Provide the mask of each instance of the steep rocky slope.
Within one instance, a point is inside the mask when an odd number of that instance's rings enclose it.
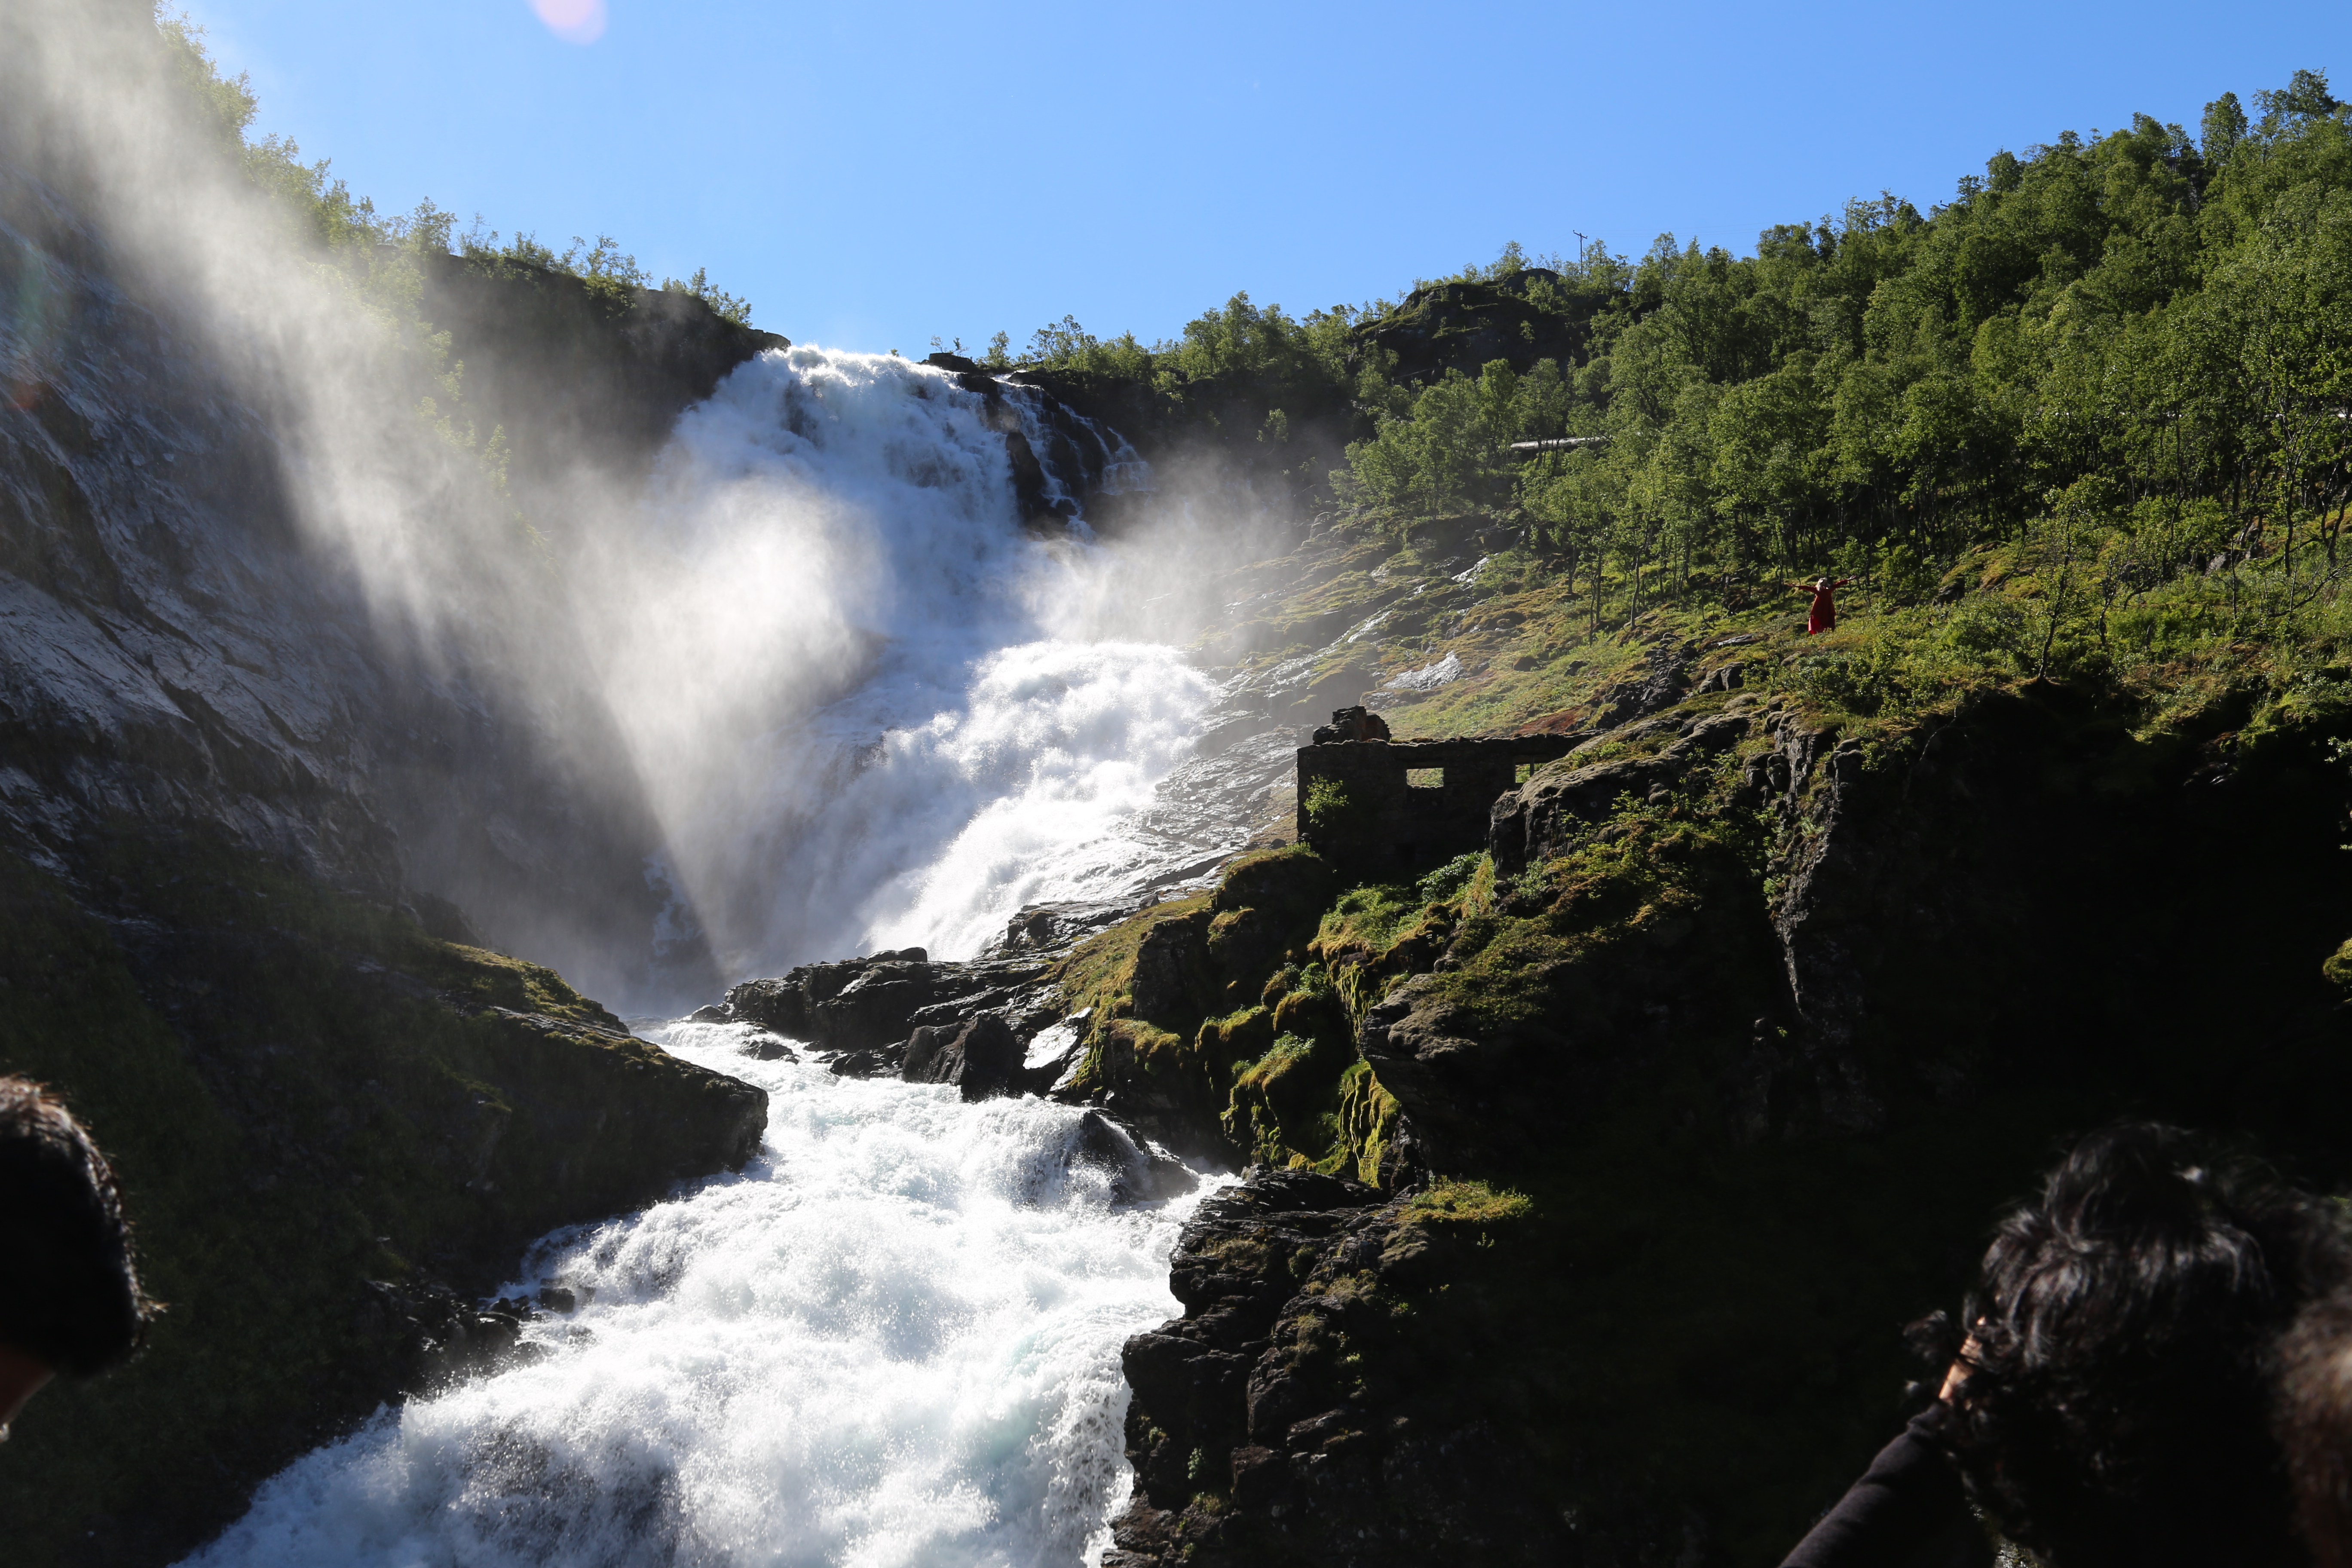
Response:
[[[647,1047],[550,971],[485,950],[475,919],[512,939],[525,911],[572,910],[548,949],[644,948],[662,900],[642,876],[654,832],[635,803],[565,761],[606,744],[593,710],[536,711],[377,612],[341,558],[298,522],[294,479],[306,459],[267,386],[173,281],[143,275],[115,236],[43,172],[12,112],[0,136],[0,292],[15,303],[0,354],[0,1070],[34,1075],[65,1094],[117,1162],[162,1319],[135,1363],[26,1414],[0,1478],[12,1562],[167,1562],[234,1514],[254,1480],[399,1394],[492,1362],[514,1343],[520,1304],[478,1305],[533,1237],[658,1198],[676,1180],[738,1166],[759,1147],[765,1096]],[[660,428],[762,342],[692,300],[647,301],[558,321],[583,418],[613,424],[606,482],[642,476]],[[525,367],[483,379],[473,412],[512,429],[527,462],[535,437]],[[502,343],[451,310],[461,349],[489,372]],[[517,331],[535,318],[482,298],[478,312]],[[505,279],[509,297],[561,292],[559,281]]]
[[[1488,1530],[1491,1561],[1770,1563],[1892,1429],[1908,1375],[1899,1325],[1957,1297],[1990,1218],[2067,1134],[2120,1114],[2165,1116],[2244,1139],[2306,1180],[2352,1180],[2334,1108],[2346,1102],[2347,1013],[2330,957],[2352,925],[2339,848],[2348,784],[2330,743],[2352,726],[2352,693],[2328,652],[2175,668],[2159,682],[2032,679],[2000,659],[1944,663],[1904,689],[1856,679],[2021,582],[1979,562],[1938,607],[1865,598],[1823,639],[1770,608],[1654,616],[1599,637],[1516,551],[1479,560],[1472,521],[1415,542],[1338,529],[1235,577],[1262,585],[1210,645],[1234,650],[1270,723],[1369,692],[1400,736],[1534,726],[1578,743],[1497,802],[1484,851],[1392,871],[1311,809],[1307,844],[1245,857],[1211,893],[1160,904],[1079,946],[1060,971],[1088,1052],[1066,1092],[1124,1113],[1171,1144],[1258,1163],[1246,1187],[1189,1228],[1174,1276],[1186,1316],[1129,1345],[1138,1502],[1118,1534],[1123,1563],[1422,1562]]]

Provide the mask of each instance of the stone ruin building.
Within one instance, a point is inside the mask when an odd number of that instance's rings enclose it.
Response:
[[[1539,734],[1503,737],[1397,742],[1386,739],[1387,726],[1362,708],[1339,710],[1297,754],[1297,833],[1327,856],[1351,864],[1402,865],[1476,850],[1486,845],[1491,813],[1498,798],[1522,782],[1521,768],[1539,766],[1567,754],[1582,736]],[[1346,808],[1311,823],[1308,800],[1317,782],[1328,780],[1345,791]]]

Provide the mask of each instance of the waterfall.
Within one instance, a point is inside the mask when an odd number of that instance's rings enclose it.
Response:
[[[192,1568],[612,1568],[651,1563],[1048,1568],[1097,1558],[1131,1480],[1120,1451],[1128,1394],[1117,1363],[1121,1341],[1176,1311],[1165,1274],[1177,1227],[1196,1199],[1126,1210],[1112,1202],[1112,1175],[1079,1157],[1078,1111],[1034,1100],[961,1104],[951,1089],[837,1079],[817,1065],[757,1062],[736,1054],[731,1026],[677,1025],[660,1032],[680,1055],[760,1082],[772,1096],[766,1149],[748,1169],[628,1217],[547,1237],[510,1292],[560,1281],[580,1306],[530,1325],[525,1364],[383,1414],[352,1436],[302,1458],[263,1487],[242,1521],[188,1562]]]
[[[1172,648],[1124,637],[1112,566],[1076,521],[1060,537],[1037,537],[1015,515],[1005,444],[981,395],[951,375],[895,358],[800,348],[761,355],[682,418],[647,518],[609,524],[580,551],[581,603],[598,603],[625,584],[598,673],[668,844],[665,875],[730,978],[887,946],[923,945],[946,957],[971,953],[1026,901],[1130,892],[1163,865],[1125,833],[1167,773],[1190,753],[1215,688]],[[1081,425],[1096,451],[1077,457],[1097,481],[1138,486],[1142,468],[1122,440]],[[1083,475],[1047,468],[1053,494],[1074,510]],[[1003,402],[1047,446],[1033,391]]]
[[[267,1482],[244,1520],[191,1560],[199,1568],[691,1564],[1061,1565],[1098,1559],[1128,1488],[1120,1343],[1173,1313],[1166,1261],[1192,1199],[1130,1208],[1087,1154],[1081,1110],[1034,1100],[962,1103],[952,1089],[837,1079],[819,1065],[743,1056],[739,1026],[669,1022],[645,1030],[684,1057],[761,1084],[772,1097],[764,1150],[750,1166],[636,1214],[544,1238],[507,1294],[562,1289],[576,1310],[533,1321],[519,1364],[379,1415]],[[592,521],[571,541],[573,601],[599,616],[595,678],[660,821],[680,928],[707,941],[733,978],[800,961],[919,943],[946,957],[976,949],[1026,901],[1125,897],[1199,862],[1216,832],[1171,833],[1153,792],[1191,754],[1216,689],[1169,646],[1134,639],[1117,565],[1080,525],[1029,531],[1014,513],[1004,438],[981,392],[899,359],[797,348],[750,362],[681,421],[646,510]],[[1097,431],[1091,483],[1145,481],[1132,450]]]

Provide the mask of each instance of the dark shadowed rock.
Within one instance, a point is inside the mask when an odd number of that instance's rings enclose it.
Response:
[[[1546,1500],[1551,1485],[1532,1457],[1480,1419],[1447,1410],[1441,1391],[1358,1372],[1365,1358],[1340,1349],[1381,1344],[1402,1302],[1438,1302],[1437,1288],[1459,1270],[1464,1243],[1415,1220],[1409,1204],[1332,1176],[1255,1167],[1239,1188],[1205,1202],[1181,1233],[1170,1281],[1186,1313],[1126,1342],[1121,1363],[1133,1393],[1126,1430],[1138,1488],[1104,1562],[1128,1568],[1177,1568],[1181,1563],[1380,1565],[1453,1562],[1514,1564],[1570,1561],[1571,1525]]]
[[[1528,867],[1561,853],[1575,836],[1609,817],[1622,796],[1645,797],[1650,790],[1680,775],[1681,763],[1654,757],[1634,757],[1578,766],[1571,758],[1548,765],[1533,774],[1524,785],[1496,801],[1490,821],[1488,847],[1499,876],[1514,876]]]
[[[1689,690],[1685,658],[1675,643],[1663,639],[1653,646],[1643,666],[1634,673],[1601,690],[1593,700],[1592,722],[1596,728],[1612,729],[1660,711],[1678,702]]]
[[[724,1002],[692,1015],[700,1021],[751,1023],[783,1037],[833,1051],[887,1051],[902,1044],[919,1026],[959,1026],[975,1012],[990,1008],[1018,1019],[1026,1033],[1050,1020],[1050,1008],[1037,997],[1047,963],[1032,956],[932,963],[922,948],[909,948],[854,959],[799,966],[781,977],[750,980],[730,988]]]
[[[1189,1193],[1197,1186],[1199,1178],[1177,1158],[1097,1110],[1087,1110],[1072,1148],[1072,1163],[1088,1164],[1111,1175],[1114,1199],[1117,1203],[1151,1203]]]
[[[1486,844],[1499,875],[1507,877],[1566,851],[1580,835],[1610,817],[1622,798],[1645,799],[1662,786],[1671,788],[1681,783],[1695,766],[1738,743],[1749,733],[1751,720],[1745,714],[1724,713],[1694,720],[1674,714],[1650,719],[1584,742],[1567,757],[1539,768],[1520,786],[1494,802]],[[1601,747],[1653,745],[1668,734],[1675,737],[1656,753],[1589,762],[1580,759]]]
[[[938,1029],[925,1029],[920,1047],[910,1038],[906,1064],[900,1074],[907,1081],[954,1084],[967,1101],[1011,1091],[1023,1062],[1022,1046],[1002,1016],[982,1014],[943,1040]],[[918,1066],[918,1049],[923,1053]]]

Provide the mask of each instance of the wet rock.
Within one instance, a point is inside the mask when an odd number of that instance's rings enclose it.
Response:
[[[1129,1340],[1121,1356],[1132,1394],[1126,1430],[1138,1488],[1104,1562],[1129,1568],[1177,1568],[1177,1564],[1402,1564],[1443,1561],[1515,1563],[1573,1561],[1569,1523],[1548,1499],[1553,1484],[1525,1450],[1481,1420],[1449,1412],[1440,1390],[1419,1388],[1382,1370],[1383,1346],[1404,1302],[1436,1303],[1435,1285],[1459,1273],[1463,1245],[1414,1221],[1408,1205],[1339,1177],[1256,1167],[1238,1188],[1205,1202],[1184,1229],[1171,1264],[1171,1286],[1186,1314]]]
[[[1131,900],[1098,900],[1043,903],[1024,907],[1009,921],[1005,934],[983,952],[982,957],[1056,956],[1076,946],[1080,941],[1125,919],[1136,907]]]
[[[1154,1203],[1192,1192],[1200,1179],[1179,1159],[1131,1129],[1119,1125],[1098,1110],[1090,1110],[1083,1116],[1072,1150],[1072,1162],[1089,1164],[1112,1174],[1114,1202],[1125,1204]]]
[[[983,1008],[1019,1017],[1026,1027],[1043,1026],[1048,1016],[1029,1025],[1030,1015],[1045,1005],[1037,998],[1047,964],[1035,957],[1002,957],[967,963],[930,962],[924,949],[908,948],[848,960],[798,966],[781,977],[751,980],[731,987],[722,1004],[696,1012],[698,1021],[751,1023],[776,1035],[833,1051],[886,1051],[899,1045],[919,1026],[957,1023]]]
[[[953,1030],[933,1026],[924,1026],[914,1028],[907,1041],[902,1059],[901,1078],[908,1082],[937,1082],[930,1075],[931,1066],[940,1051],[953,1036]]]
[[[902,1078],[910,1082],[954,1084],[967,1101],[1013,1091],[1023,1063],[1023,1047],[1004,1020],[993,1015],[982,1015],[967,1022],[950,1037],[941,1038],[941,1031],[928,1028],[920,1048],[910,1039]]]
[[[760,1060],[798,1061],[798,1058],[786,1042],[773,1035],[763,1032],[751,1037],[743,1045],[741,1053]]]
[[[425,1394],[465,1378],[501,1370],[520,1359],[522,1304],[503,1301],[478,1308],[443,1287],[429,1283],[367,1280],[353,1324],[356,1339],[373,1347],[398,1393]]]
[[[940,998],[944,978],[925,962],[891,958],[870,963],[835,994],[810,1008],[810,1032],[819,1043],[835,1048],[861,1049],[904,1038],[914,1015]]]

